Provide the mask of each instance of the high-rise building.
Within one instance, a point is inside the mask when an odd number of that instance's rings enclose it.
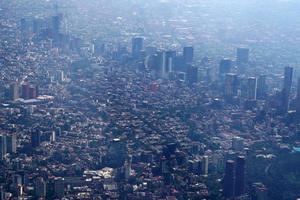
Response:
[[[35,148],[40,146],[41,134],[40,130],[36,130],[38,129],[34,130],[33,130],[31,134],[31,145],[34,149]]]
[[[22,98],[24,99],[28,99],[29,97],[29,85],[26,83],[22,85]]]
[[[249,61],[249,49],[247,48],[238,48],[237,50],[236,59],[237,65],[244,64],[248,63]]]
[[[117,138],[116,138],[111,141],[111,142],[108,149],[107,158],[108,165],[112,167],[121,167],[123,166],[127,156],[127,147],[125,141],[121,139]]]
[[[24,18],[23,17],[20,21],[20,29],[23,35],[25,32],[27,32],[28,27],[28,23],[26,19]]]
[[[17,147],[16,135],[14,134],[10,135],[7,135],[6,137],[7,153],[16,153]]]
[[[231,198],[235,196],[235,191],[234,193],[235,185],[234,187],[235,181],[235,162],[232,160],[228,160],[226,163],[225,174],[223,184],[223,193],[225,198]]]
[[[191,46],[187,47],[184,47],[183,50],[183,57],[185,64],[192,63],[194,59],[194,48]]]
[[[166,63],[165,65],[166,69],[166,73],[167,71],[168,73],[174,71],[173,67],[174,69],[173,63],[176,56],[176,51],[166,51],[166,61],[165,59]]]
[[[202,159],[201,163],[201,167],[202,171],[201,169],[203,175],[207,175],[208,173],[208,169],[209,163],[208,156],[203,156]]]
[[[160,73],[163,78],[166,77],[167,73],[166,64],[166,52],[162,50],[163,51],[158,51],[157,54],[157,58],[156,56],[157,61],[155,62],[158,64],[156,64],[158,67],[158,69]]]
[[[236,160],[235,180],[235,194],[236,196],[240,196],[240,195],[244,194],[245,190],[245,157],[243,156],[238,156]]]
[[[281,110],[284,112],[287,112],[289,108],[289,100],[291,88],[292,85],[293,69],[292,67],[285,67],[284,74],[284,83],[282,93],[282,105],[280,109]]]
[[[239,137],[234,137],[232,141],[232,149],[235,151],[243,151],[244,149],[244,142],[243,138]]]
[[[232,60],[228,59],[223,59],[220,61],[219,68],[219,76],[221,77],[225,75],[226,74],[231,72],[232,64]]]
[[[37,92],[36,88],[38,87],[34,86],[30,86],[29,89],[29,98],[32,99],[36,99],[37,97]]]
[[[247,98],[251,100],[255,100],[256,98],[257,81],[258,80],[254,77],[250,77],[249,79],[248,77],[247,84]]]
[[[56,178],[55,177],[54,184],[54,196],[58,198],[62,198],[64,195],[64,179],[60,177]]]
[[[300,114],[300,78],[298,78],[297,83],[297,90],[296,105],[296,110],[297,114]]]
[[[137,38],[133,38],[132,41],[132,54],[133,58],[138,58],[140,54],[143,49],[144,41],[144,39],[140,37],[135,37]]]
[[[266,75],[261,75],[258,77],[257,84],[257,99],[260,99],[261,100],[266,98],[267,94],[267,88],[266,79]]]
[[[225,79],[225,83],[224,94],[225,98],[230,98],[228,99],[232,98],[237,95],[238,87],[238,79],[237,74],[229,73],[227,75],[226,73]]]
[[[36,197],[40,197],[42,198],[46,197],[46,183],[42,177],[38,177],[36,180],[35,190],[36,194]]]
[[[6,141],[6,136],[4,135],[0,135],[0,160],[3,160],[4,157],[7,152],[6,153],[7,148]]]
[[[251,200],[268,200],[268,190],[266,186],[262,183],[255,183],[252,185],[251,192]]]
[[[52,19],[52,34],[53,34],[52,36],[53,40],[57,42],[59,40],[59,36],[61,21],[61,17],[59,16],[53,16]]]
[[[187,69],[187,83],[190,85],[194,84],[198,82],[198,67],[195,66],[191,64],[188,64]]]
[[[125,161],[124,168],[125,180],[128,180],[130,178],[131,172],[131,162],[129,161]]]
[[[14,83],[10,85],[10,100],[14,101],[18,99],[19,97],[19,87],[17,83]]]

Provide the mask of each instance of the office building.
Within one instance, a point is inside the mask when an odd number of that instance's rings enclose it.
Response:
[[[16,153],[17,149],[17,144],[16,135],[14,134],[10,135],[7,135],[6,137],[6,141],[7,153]]]
[[[10,85],[10,100],[15,101],[19,98],[19,87],[17,83],[14,83]]]
[[[235,180],[235,194],[236,196],[240,196],[240,195],[244,194],[245,190],[245,157],[243,156],[238,156],[236,160]]]
[[[256,96],[257,84],[257,79],[254,77],[250,77],[249,79],[248,77],[247,84],[247,98],[250,100],[256,100]]]
[[[111,142],[108,149],[107,158],[108,165],[112,167],[121,167],[123,166],[127,156],[127,147],[125,141],[121,139],[117,138],[116,138],[111,141]]]
[[[280,108],[278,109],[283,112],[287,112],[289,109],[289,102],[291,87],[292,85],[293,69],[292,67],[285,67],[284,72],[284,83],[282,91],[282,104]]]
[[[194,59],[194,48],[190,46],[188,47],[184,47],[183,50],[183,56],[184,62],[185,64],[192,63]]]
[[[225,173],[225,174],[223,182],[223,193],[225,198],[231,198],[235,196],[235,191],[234,193],[235,185],[235,162],[233,160],[229,160],[226,162]]]
[[[243,138],[239,137],[237,137],[237,136],[233,138],[232,143],[232,149],[235,151],[243,151],[244,149],[244,142]]]
[[[155,62],[158,67],[157,67],[159,71],[162,78],[165,78],[167,74],[166,63],[166,53],[163,49],[162,51],[158,51],[157,54],[156,58],[156,62]]]
[[[262,183],[257,182],[259,183],[255,183],[252,185],[251,192],[251,200],[269,200],[268,195],[268,190],[266,186]]]
[[[225,83],[224,94],[225,98],[230,99],[236,96],[237,95],[238,87],[238,79],[237,74],[229,73],[227,75],[226,73],[225,79]]]
[[[188,84],[190,85],[194,84],[198,82],[198,67],[195,66],[191,64],[188,64],[187,69],[187,79],[186,79]]]
[[[36,197],[41,198],[45,198],[46,196],[46,183],[42,177],[38,177],[36,180],[35,188],[36,196]]]
[[[38,129],[34,130],[33,130],[31,134],[31,144],[32,148],[35,148],[40,146],[41,134],[40,130],[36,130]]]
[[[267,94],[267,90],[266,75],[261,75],[258,77],[257,84],[257,99],[262,100],[266,98]]]
[[[58,198],[62,198],[64,195],[64,189],[65,191],[64,183],[64,179],[60,177],[56,178],[55,177],[54,184],[54,196]]]
[[[168,73],[174,71],[174,65],[173,67],[174,60],[176,56],[176,51],[166,51],[166,61],[165,59],[166,63],[165,65],[166,69],[167,74]]]
[[[29,89],[29,98],[32,99],[36,99],[37,97],[37,87],[35,86],[30,86]]]
[[[4,135],[0,135],[0,160],[3,160],[5,155],[7,152],[6,153],[7,148],[6,141],[6,136]]]
[[[238,48],[237,51],[236,55],[236,59],[237,65],[244,64],[248,63],[249,61],[249,49],[247,48]]]
[[[232,64],[232,60],[228,59],[223,59],[220,61],[219,68],[219,76],[221,77],[226,76],[224,75],[231,72]]]
[[[133,38],[132,41],[132,57],[136,59],[139,58],[140,54],[143,49],[144,41],[144,39],[140,37],[135,37],[137,38]]]
[[[208,171],[209,161],[208,156],[203,156],[202,159],[201,163],[202,175],[208,175]]]
[[[29,85],[26,83],[22,85],[22,96],[20,96],[24,99],[28,99],[29,97]]]
[[[297,83],[297,90],[296,105],[296,110],[297,114],[300,114],[300,78],[298,78]]]

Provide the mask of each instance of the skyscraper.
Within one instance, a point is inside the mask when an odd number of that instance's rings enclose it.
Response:
[[[220,61],[219,68],[219,76],[221,77],[228,73],[230,73],[232,66],[232,61],[229,59],[223,59]]]
[[[46,195],[46,183],[42,177],[38,177],[36,180],[35,190],[36,194],[36,197],[40,197],[44,198]]]
[[[234,197],[235,193],[234,191],[235,187],[234,188],[235,180],[234,176],[235,176],[234,172],[235,166],[235,162],[232,160],[228,160],[226,163],[225,173],[223,185],[223,191],[224,197],[229,198]]]
[[[249,61],[249,49],[247,48],[238,48],[237,50],[236,59],[237,65],[244,64],[248,63]]]
[[[26,82],[26,84],[23,84],[22,87],[22,98],[24,99],[28,99],[29,97],[29,86]]]
[[[5,156],[7,147],[6,144],[6,136],[4,135],[0,135],[0,160],[3,160],[4,156]]]
[[[64,179],[60,177],[56,178],[55,177],[54,184],[54,196],[58,198],[62,198],[64,195]]]
[[[226,73],[225,79],[225,83],[224,94],[225,98],[230,99],[237,95],[238,85],[238,79],[237,74],[229,73],[227,75]]]
[[[235,180],[235,195],[238,196],[242,195],[244,193],[245,189],[245,157],[243,156],[238,156],[236,160]]]
[[[250,77],[249,79],[248,77],[247,84],[247,98],[251,100],[255,100],[256,98],[257,81],[258,80],[254,77]]]
[[[7,134],[6,139],[7,153],[16,153],[17,146],[16,139],[16,135],[14,134],[10,135],[8,135]]]
[[[61,20],[60,16],[53,16],[52,19],[52,39],[57,42],[59,39],[59,34],[60,30]]]
[[[166,61],[165,59],[166,63],[165,65],[166,69],[166,72],[170,72],[174,70],[173,67],[173,63],[176,56],[176,51],[166,51]]]
[[[285,67],[284,74],[284,83],[282,93],[282,105],[280,109],[281,111],[286,112],[288,111],[289,107],[289,100],[291,88],[292,85],[293,69],[292,67]]]
[[[41,134],[39,130],[33,130],[31,134],[31,144],[33,148],[39,147],[40,145],[40,140]]]
[[[297,114],[300,114],[300,78],[298,78],[297,83],[297,91],[296,106],[296,110]]]
[[[163,49],[162,51],[158,51],[157,54],[156,60],[157,59],[156,63],[158,70],[163,78],[164,77],[165,77],[167,73],[166,64],[166,53]]]
[[[19,88],[17,83],[14,83],[10,85],[10,100],[14,101],[18,99],[19,97]]]
[[[198,82],[198,67],[195,66],[191,64],[188,64],[187,69],[187,83],[190,85],[194,84]]]
[[[209,163],[208,156],[203,156],[202,158],[201,167],[202,173],[203,175],[207,175],[208,173],[208,167]]]
[[[185,64],[190,63],[192,63],[194,59],[194,48],[191,46],[187,47],[184,47],[183,50],[183,56]]]
[[[132,41],[132,54],[133,58],[137,59],[139,57],[140,53],[143,49],[144,41],[144,39],[140,37],[135,37],[137,38],[133,38]]]
[[[266,98],[267,92],[266,76],[267,75],[261,75],[258,77],[257,84],[257,99],[260,99],[261,100]]]

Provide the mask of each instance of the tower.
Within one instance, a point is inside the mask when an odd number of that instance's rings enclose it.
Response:
[[[187,69],[187,81],[189,85],[190,85],[194,84],[198,82],[198,68],[195,66],[191,64],[188,64]]]
[[[17,83],[14,83],[10,85],[10,100],[14,101],[18,99],[19,97],[19,88]]]
[[[140,37],[135,37],[137,38],[133,38],[132,41],[132,57],[136,59],[137,58],[139,57],[140,53],[143,49],[143,47],[144,39]]]
[[[258,77],[257,84],[257,99],[260,99],[261,100],[266,98],[267,92],[266,77],[266,75],[261,75]]]
[[[166,61],[165,59],[166,63],[165,65],[166,69],[166,72],[172,72],[174,70],[173,67],[174,69],[173,65],[174,59],[176,56],[176,51],[166,51]]]
[[[238,156],[236,160],[236,164],[235,179],[235,195],[238,196],[242,195],[244,193],[245,189],[245,157],[243,156]]]
[[[229,59],[223,59],[220,61],[219,68],[219,76],[221,77],[228,73],[230,73],[232,66],[232,61]]]
[[[22,98],[24,99],[28,99],[29,97],[29,85],[26,83],[22,85]]]
[[[54,196],[58,198],[62,198],[64,195],[64,179],[59,177],[57,178],[55,178],[54,183]]]
[[[287,112],[289,108],[289,99],[292,83],[293,72],[293,68],[291,67],[285,67],[284,72],[284,83],[282,93],[282,107],[279,109],[282,109],[283,112]]]
[[[6,141],[7,153],[16,153],[17,146],[16,141],[16,135],[14,134],[10,135],[7,135],[6,137]]]
[[[297,90],[296,105],[296,110],[297,114],[300,114],[300,78],[298,78],[297,83]]]
[[[46,197],[46,183],[43,179],[42,177],[38,177],[36,180],[35,191],[36,193],[36,197]]]
[[[201,166],[202,170],[202,174],[205,175],[209,174],[208,173],[208,167],[209,163],[208,156],[203,156],[202,159]]]
[[[229,73],[227,75],[226,73],[225,79],[225,83],[224,94],[225,98],[230,99],[237,95],[238,85],[238,81],[237,74]]]
[[[187,47],[184,47],[183,50],[183,56],[185,64],[192,63],[194,59],[194,48],[191,46]]]
[[[6,136],[4,135],[0,135],[0,160],[3,160],[6,153],[7,146],[6,145]]]
[[[31,145],[34,149],[35,148],[40,146],[40,142],[41,132],[38,130],[33,130],[31,134]]]
[[[235,162],[232,160],[228,160],[226,163],[225,173],[223,185],[223,192],[225,197],[228,198],[234,197],[235,191],[234,193],[235,186],[234,188],[235,180],[234,176]]]
[[[247,84],[247,98],[251,100],[256,100],[256,95],[257,83],[257,79],[254,77],[250,77],[249,79],[248,77]]]
[[[247,48],[238,48],[237,51],[236,55],[236,59],[237,65],[244,64],[248,63],[249,61],[249,49]]]

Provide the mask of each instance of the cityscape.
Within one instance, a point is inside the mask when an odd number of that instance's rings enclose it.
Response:
[[[300,200],[300,195],[300,45],[300,2],[296,0],[184,0],[118,0],[114,1],[102,0],[0,0],[0,200],[60,199],[65,200],[85,199],[102,200]]]

